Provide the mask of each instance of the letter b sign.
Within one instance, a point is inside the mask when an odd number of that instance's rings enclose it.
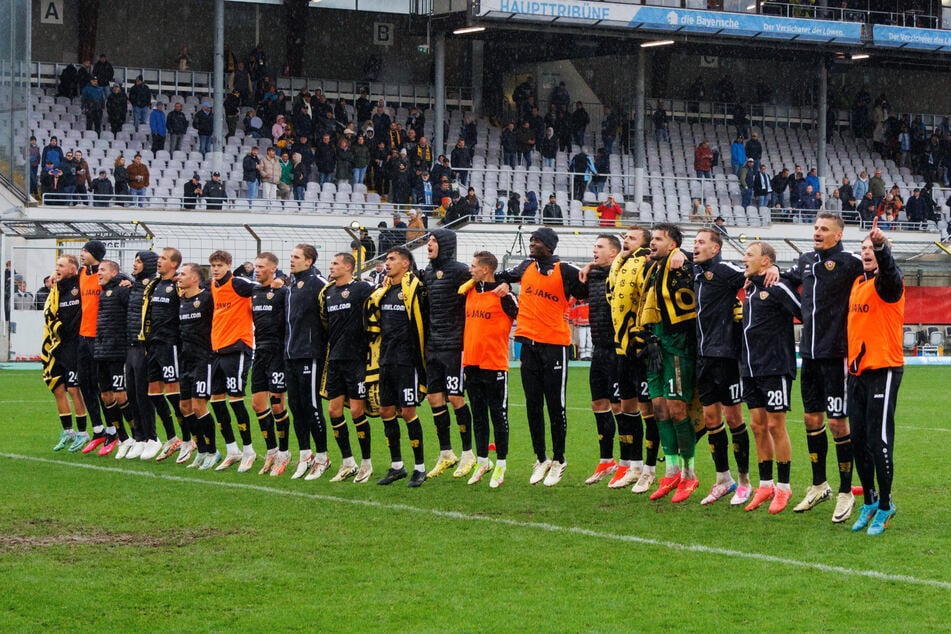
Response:
[[[391,46],[394,42],[394,24],[390,23],[385,23],[375,22],[373,25],[373,42],[375,45],[386,46]]]

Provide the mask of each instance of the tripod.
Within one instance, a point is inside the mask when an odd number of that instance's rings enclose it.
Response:
[[[523,226],[519,223],[515,237],[512,244],[506,252],[507,255],[524,255],[526,251],[525,243],[523,235]]]

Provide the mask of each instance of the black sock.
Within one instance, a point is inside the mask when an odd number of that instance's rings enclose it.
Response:
[[[194,439],[199,452],[203,452],[201,448],[203,446],[202,435],[198,426],[197,425],[197,419],[194,413],[191,414],[185,415],[184,414],[182,423],[183,431],[187,430],[190,434],[190,438]]]
[[[243,446],[252,446],[252,439],[250,427],[250,417],[247,408],[243,399],[229,401],[230,406],[235,415],[235,419]]]
[[[749,473],[750,447],[750,442],[747,427],[744,422],[738,427],[729,431],[732,439],[734,457],[736,461],[739,474]]]
[[[708,441],[716,472],[721,473],[729,471],[728,450],[729,441],[727,437],[725,425],[721,422],[717,428],[709,430]]]
[[[311,430],[311,434],[314,441],[314,451],[318,453],[325,453],[327,450],[327,444],[326,423],[323,415],[323,411],[318,397],[317,406],[314,411],[314,425]]]
[[[349,432],[346,421],[344,416],[330,418],[334,437],[341,452],[341,457],[344,459],[352,458],[353,454],[349,438]]]
[[[633,460],[633,428],[635,415],[628,413],[622,412],[616,415],[617,435],[619,446],[619,458],[623,461],[629,461]],[[637,420],[637,424],[640,424],[640,420]]]
[[[807,430],[807,443],[812,469],[812,485],[819,485],[826,481],[826,462],[828,450],[828,439],[826,433],[826,426],[822,425],[820,429],[816,430]]]
[[[59,417],[61,422],[62,430],[69,430],[73,427],[72,418],[72,414],[61,414]]]
[[[645,428],[644,441],[646,452],[645,464],[648,466],[656,466],[660,445],[660,436],[655,417],[653,415],[643,417]],[[638,449],[639,445],[635,434],[635,460],[637,459]]]
[[[166,394],[166,397],[171,407],[173,414],[178,421],[182,429],[181,439],[183,442],[191,440],[190,430],[185,427],[184,422],[184,418],[181,412],[180,405],[180,393],[174,393]]]
[[[220,400],[218,401],[212,401],[211,404],[218,427],[226,444],[230,444],[235,442],[234,431],[231,424],[231,417],[226,400]]]
[[[458,429],[460,434],[462,445],[462,451],[471,451],[473,442],[472,423],[471,411],[468,404],[465,404],[461,407],[454,410]]]
[[[398,423],[396,417],[389,419],[383,419],[384,435],[389,449],[392,462],[402,462],[402,457],[400,443],[400,432]]]
[[[285,409],[273,415],[277,439],[278,447],[279,451],[284,452],[289,451],[289,437],[290,419]]]
[[[353,419],[353,421],[360,449],[362,459],[367,460],[371,458],[371,430],[369,423],[365,414],[361,414],[360,416]]]
[[[216,450],[216,444],[215,423],[211,413],[206,412],[204,415],[196,420],[196,431],[201,434],[204,444],[206,453],[214,453]]]
[[[777,481],[781,484],[790,484],[791,461],[783,462],[777,461]]]
[[[267,450],[275,449],[277,446],[277,442],[274,431],[275,421],[271,409],[269,408],[263,412],[255,412]]]
[[[150,394],[149,398],[152,403],[156,413],[159,417],[162,423],[167,439],[172,438],[177,436],[172,417],[171,409],[167,400],[164,394]]]
[[[120,405],[120,410],[123,418],[129,425],[129,430],[130,434],[134,433],[135,425],[135,411],[131,403],[128,400]],[[124,441],[129,436],[123,437],[125,431],[120,427],[119,435],[120,439]]]
[[[443,405],[433,410],[433,419],[438,442],[441,451],[447,451],[451,450],[450,426],[451,422],[447,405]]]
[[[834,439],[837,460],[840,479],[839,493],[851,493],[853,469],[853,448],[850,435],[846,436]]]
[[[78,415],[75,417],[76,421],[77,430],[81,433],[86,431],[87,425],[87,415]]]
[[[615,430],[615,422],[613,413],[609,410],[604,412],[594,412],[598,434],[599,446],[599,456],[601,460],[607,460],[613,458],[613,449]]]
[[[424,464],[424,448],[422,430],[421,424],[418,417],[415,417],[411,420],[406,422],[408,436],[413,452],[415,465],[419,465]]]
[[[766,460],[764,461],[759,461],[758,464],[759,476],[760,482],[768,481],[772,481],[773,477],[773,460]]]

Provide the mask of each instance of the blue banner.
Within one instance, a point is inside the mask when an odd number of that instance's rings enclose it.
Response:
[[[917,49],[938,50],[951,50],[951,32],[938,30],[910,28],[880,25],[874,25],[873,30],[873,42],[875,46],[892,47],[901,47]]]

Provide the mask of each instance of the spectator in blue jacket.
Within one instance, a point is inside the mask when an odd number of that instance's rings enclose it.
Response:
[[[160,101],[155,103],[155,107],[151,112],[149,120],[152,141],[151,148],[153,153],[164,149],[167,132],[166,123],[166,115],[164,111],[164,103]]]

